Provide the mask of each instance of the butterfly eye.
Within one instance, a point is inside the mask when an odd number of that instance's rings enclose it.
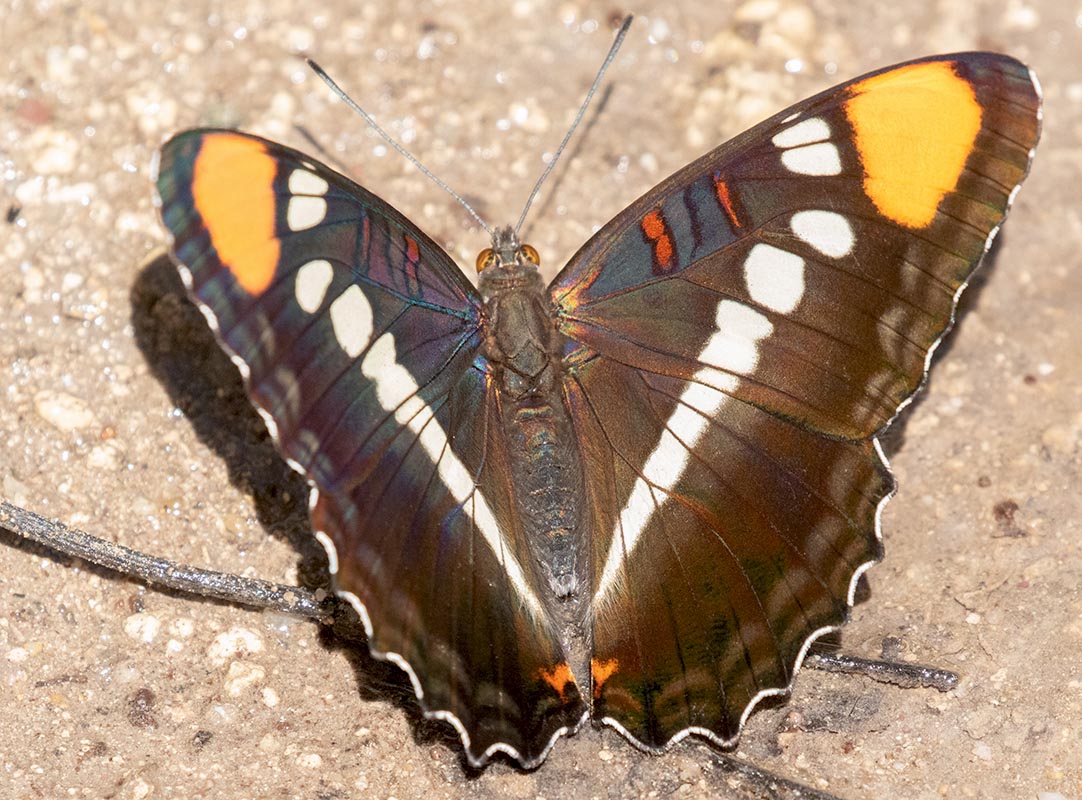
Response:
[[[479,273],[490,267],[494,266],[497,260],[495,251],[491,248],[486,248],[478,254],[476,261],[476,268]]]
[[[519,251],[524,258],[536,266],[540,266],[540,257],[538,251],[533,246],[526,244],[522,244],[519,249]]]

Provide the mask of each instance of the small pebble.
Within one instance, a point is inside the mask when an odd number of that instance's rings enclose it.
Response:
[[[149,644],[155,640],[159,632],[161,625],[160,620],[152,614],[141,612],[128,616],[125,620],[123,626],[126,635],[133,639]]]
[[[320,768],[322,765],[322,758],[319,754],[312,753],[308,754],[302,754],[297,759],[297,764],[302,767],[314,769]]]
[[[98,420],[86,402],[70,394],[48,390],[43,390],[34,395],[35,410],[46,421],[63,431],[70,431],[99,425]]]
[[[243,661],[236,661],[230,664],[224,686],[228,694],[235,697],[241,695],[249,687],[265,679],[265,670],[257,664]]]
[[[208,650],[208,657],[214,665],[221,666],[241,656],[262,652],[264,648],[262,639],[253,631],[239,627],[234,627],[214,638]]]

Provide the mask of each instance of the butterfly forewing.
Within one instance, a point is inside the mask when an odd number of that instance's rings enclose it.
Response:
[[[920,61],[861,78],[789,109],[686,167],[629,207],[582,248],[552,285],[565,334],[607,355],[650,370],[688,379],[705,364],[740,379],[733,395],[832,436],[861,439],[882,428],[923,379],[926,355],[950,322],[955,297],[984,251],[1028,165],[1038,126],[1038,98],[1027,68],[1012,59],[990,54],[968,54]],[[704,348],[720,322],[719,303],[727,298],[749,309],[728,331],[755,351],[754,363],[720,349],[704,362]]]
[[[653,749],[693,731],[731,743],[757,698],[787,690],[808,642],[846,619],[856,577],[880,556],[876,512],[893,485],[873,440],[924,380],[929,355],[952,321],[956,299],[998,227],[1028,166],[1039,128],[1039,95],[1029,70],[1011,58],[989,54],[962,54],[913,62],[860,78],[792,107],[686,167],[622,212],[583,247],[551,285],[558,327],[570,340],[564,395],[583,454],[594,569],[592,690],[595,714]]]
[[[480,351],[483,335],[481,298],[443,250],[385,202],[306,156],[271,142],[231,131],[187,131],[163,146],[158,182],[163,214],[190,291],[246,377],[249,392],[286,456],[313,481],[313,525],[330,546],[337,589],[359,606],[374,651],[407,669],[426,711],[457,724],[473,763],[482,763],[493,750],[504,750],[527,764],[538,762],[557,733],[580,723],[585,708],[573,682],[562,678],[563,651],[537,596],[534,571],[506,477],[507,452],[486,362]]]

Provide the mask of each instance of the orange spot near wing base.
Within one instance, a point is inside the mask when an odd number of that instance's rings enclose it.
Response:
[[[593,687],[593,695],[596,700],[600,697],[604,683],[614,674],[619,670],[619,663],[617,659],[610,659],[603,661],[594,658],[591,662],[591,671]]]
[[[864,174],[864,190],[881,213],[895,222],[913,228],[924,228],[932,223],[941,200],[956,187],[981,126],[982,110],[970,83],[955,73],[950,62],[937,61],[913,64],[869,78],[850,87],[851,98],[845,103],[845,112],[854,132]]]
[[[557,665],[551,670],[540,669],[540,677],[556,691],[561,697],[565,699],[565,692],[568,684],[574,685],[576,682],[568,663],[562,663]]]
[[[277,164],[259,141],[229,134],[212,134],[204,138],[194,164],[192,187],[193,201],[221,261],[232,273],[240,286],[250,294],[257,295],[265,291],[272,281],[280,255],[280,244],[275,235],[276,202],[273,187]]]

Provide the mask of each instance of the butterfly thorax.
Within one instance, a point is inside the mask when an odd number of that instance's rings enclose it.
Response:
[[[570,621],[576,619],[588,581],[577,497],[581,496],[582,477],[570,422],[560,392],[564,338],[555,327],[550,298],[538,270],[535,251],[525,255],[521,247],[502,256],[494,246],[495,258],[487,263],[480,276],[480,290],[485,300],[486,354],[498,391],[500,412],[511,455],[511,475],[538,572],[550,589],[553,610]]]

